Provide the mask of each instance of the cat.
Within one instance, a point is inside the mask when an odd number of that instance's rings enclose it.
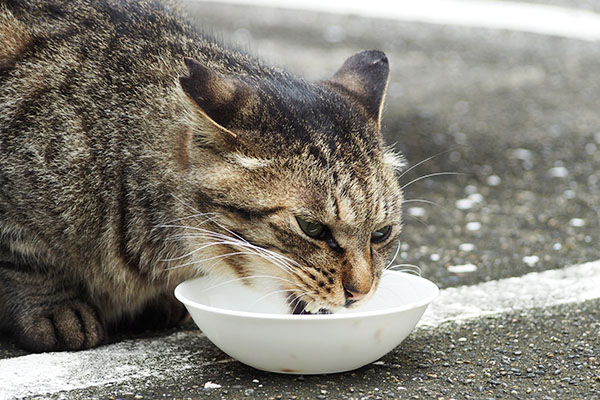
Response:
[[[330,79],[311,83],[196,32],[171,3],[154,0],[0,0],[0,326],[11,334],[20,346],[34,352],[87,349],[103,343],[121,325],[149,328],[174,326],[187,314],[171,293],[179,282],[206,274],[237,278],[252,286],[252,276],[270,276],[278,289],[288,293],[290,313],[331,312],[365,301],[374,291],[402,227],[402,193],[396,176],[404,157],[385,146],[381,130],[381,115],[389,74],[389,62],[383,51],[369,50],[352,55]]]

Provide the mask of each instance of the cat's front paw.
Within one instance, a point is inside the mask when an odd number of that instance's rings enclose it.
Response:
[[[104,325],[95,309],[82,301],[76,300],[66,303],[61,303],[49,306],[42,311],[36,310],[30,313],[26,313],[16,318],[16,336],[21,346],[31,351],[38,352],[87,349],[98,345],[106,339],[106,333]]]

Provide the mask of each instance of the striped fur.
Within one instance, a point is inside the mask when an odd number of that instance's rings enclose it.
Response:
[[[178,282],[207,272],[235,277],[272,276],[277,290],[288,290],[293,299],[333,311],[347,304],[345,285],[368,296],[373,292],[391,247],[400,231],[402,194],[394,175],[403,160],[385,149],[379,128],[381,108],[387,82],[387,60],[381,52],[364,52],[350,58],[331,80],[313,83],[303,80],[198,34],[166,4],[158,1],[90,0],[0,0],[0,326],[12,332],[23,346],[35,351],[89,348],[103,342],[110,327],[145,323],[138,317],[161,316],[159,326],[177,322],[184,313],[171,294]],[[312,240],[299,229],[296,216],[325,224],[333,235],[329,240]],[[389,224],[393,227],[391,237],[382,244],[371,244],[371,232]]]

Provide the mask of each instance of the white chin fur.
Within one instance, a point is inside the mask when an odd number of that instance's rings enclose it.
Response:
[[[319,304],[313,301],[312,301],[305,307],[305,311],[311,313],[311,314],[315,314],[318,313],[319,309],[321,308]]]

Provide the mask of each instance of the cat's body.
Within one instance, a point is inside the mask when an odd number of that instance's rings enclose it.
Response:
[[[0,325],[13,332],[22,345],[36,351],[88,348],[104,341],[107,327],[140,314],[155,317],[165,324],[175,323],[184,314],[172,297],[173,287],[183,280],[207,272],[240,277],[269,274],[299,303],[315,302],[331,310],[372,293],[393,239],[399,232],[401,195],[392,170],[398,159],[385,152],[379,130],[380,111],[387,80],[387,60],[381,52],[363,52],[348,60],[332,80],[317,84],[305,82],[283,71],[263,66],[253,58],[202,37],[159,2],[75,0],[39,1],[0,0]],[[319,236],[309,237],[295,218],[323,224]],[[375,244],[373,231],[393,237]]]

